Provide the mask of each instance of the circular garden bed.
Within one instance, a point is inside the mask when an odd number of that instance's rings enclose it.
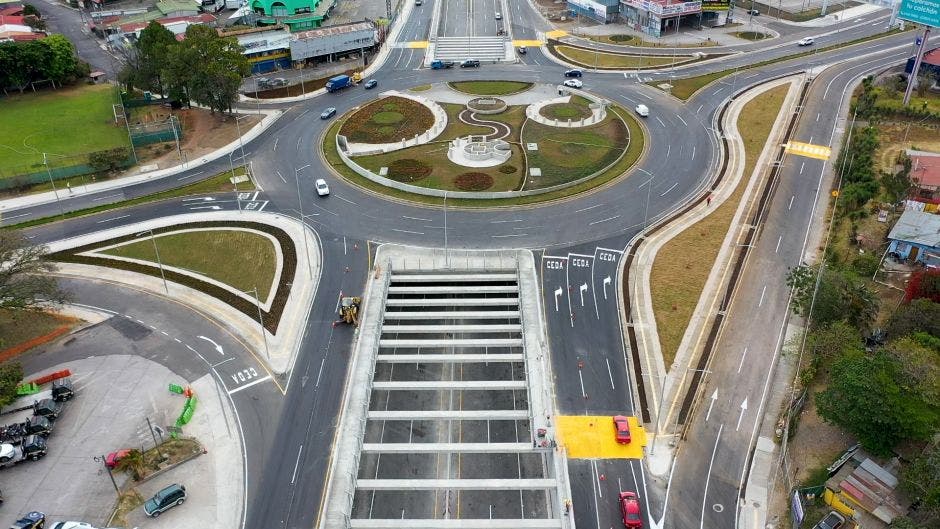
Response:
[[[466,106],[469,110],[486,114],[496,114],[504,111],[508,108],[506,103],[501,99],[490,97],[482,97],[478,98],[474,98],[467,102]]]
[[[474,95],[505,95],[518,93],[527,90],[533,86],[533,83],[516,81],[460,81],[447,83],[451,89],[461,92]]]
[[[376,144],[397,142],[403,139],[409,139],[430,129],[434,123],[434,116],[428,108],[421,104],[410,99],[392,96],[377,100],[359,109],[346,119],[340,130],[340,134],[346,136],[348,141],[356,143],[369,143]]]
[[[590,117],[592,113],[591,109],[585,104],[579,104],[572,101],[567,103],[560,103],[542,106],[540,110],[541,115],[549,119],[564,121],[570,120],[575,121]]]

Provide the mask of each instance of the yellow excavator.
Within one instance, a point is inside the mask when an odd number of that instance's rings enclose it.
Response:
[[[338,308],[338,314],[340,319],[334,323],[342,323],[359,325],[358,314],[362,299],[357,296],[341,296]]]

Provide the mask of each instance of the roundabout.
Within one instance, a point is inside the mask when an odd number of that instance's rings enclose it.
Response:
[[[546,196],[547,200],[578,193],[625,175],[638,160],[645,141],[639,122],[625,109],[591,93],[545,84],[473,81],[474,90],[479,93],[509,93],[505,95],[474,97],[466,94],[466,84],[455,90],[455,83],[435,84],[429,90],[385,92],[378,100],[350,111],[326,134],[323,143],[324,153],[335,153],[343,165],[332,164],[340,174],[357,184],[362,178],[376,185],[375,190],[385,188],[405,192],[415,199],[446,196],[477,201],[479,207],[491,200]]]

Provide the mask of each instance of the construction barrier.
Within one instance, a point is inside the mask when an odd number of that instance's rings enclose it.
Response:
[[[64,370],[58,371],[33,380],[31,383],[41,385],[63,378],[71,376],[70,370],[66,369]]]
[[[40,387],[36,383],[31,382],[23,384],[16,386],[16,396],[20,397],[23,396],[32,395],[40,391]]]
[[[183,394],[183,390],[182,386],[175,384],[170,383],[172,384],[169,384],[168,389],[171,393],[179,394]]]

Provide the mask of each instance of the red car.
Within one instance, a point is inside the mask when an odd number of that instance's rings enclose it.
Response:
[[[613,421],[615,428],[617,443],[623,444],[627,444],[631,442],[631,436],[629,423],[627,417],[623,416],[614,416]]]
[[[114,469],[120,460],[127,456],[131,451],[131,449],[121,449],[114,452],[109,453],[106,457],[105,461],[105,465],[110,469]]]
[[[620,492],[619,497],[622,519],[625,527],[629,529],[636,528],[642,528],[643,525],[641,515],[640,507],[638,499],[635,493],[631,492]]]

